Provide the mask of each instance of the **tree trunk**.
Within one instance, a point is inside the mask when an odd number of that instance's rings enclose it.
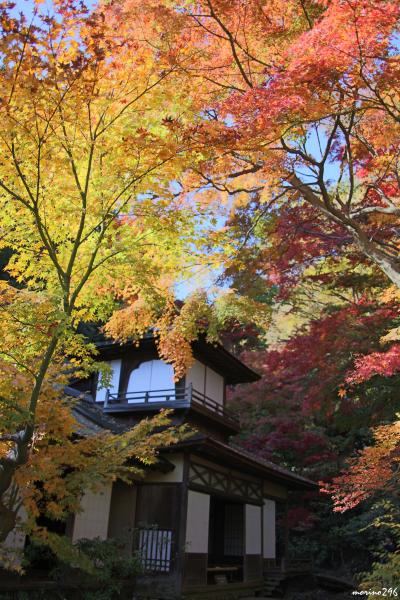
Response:
[[[43,383],[51,362],[53,356],[56,349],[60,333],[58,328],[54,333],[50,341],[39,368],[31,394],[29,408],[32,421],[26,425],[25,429],[19,432],[13,436],[14,444],[6,456],[0,459],[0,505],[5,507],[7,502],[7,496],[12,485],[15,472],[19,466],[26,464],[29,458],[29,454],[34,432],[35,424],[36,411]],[[13,521],[9,513],[4,512],[5,520],[0,522],[0,542],[3,541],[15,526],[16,513]],[[10,508],[11,512],[17,512]]]
[[[367,236],[363,235],[364,236],[354,236],[359,247],[362,252],[375,263],[398,288],[400,288],[400,262],[395,259],[391,259],[378,249],[374,243],[368,240]]]

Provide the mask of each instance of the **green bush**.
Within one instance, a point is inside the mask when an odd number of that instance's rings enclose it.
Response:
[[[64,586],[70,586],[72,582],[79,588],[85,587],[84,600],[112,600],[120,597],[121,592],[124,582],[134,582],[136,576],[140,571],[140,564],[139,557],[135,554],[129,556],[123,553],[123,545],[117,540],[111,539],[103,540],[96,538],[94,539],[82,539],[74,544],[78,554],[85,558],[85,563],[89,560],[93,567],[92,572],[88,573],[78,566],[79,561],[76,565],[62,562],[56,556],[48,547],[33,543],[28,546],[25,553],[25,566],[28,574],[34,570],[46,570],[50,578],[60,584],[60,589]]]
[[[382,539],[380,549],[374,553],[375,559],[369,572],[360,574],[359,579],[361,583],[360,587],[364,590],[370,589],[378,591],[384,588],[399,588],[396,592],[400,595],[400,582],[399,578],[400,570],[400,507],[398,501],[392,501],[384,500],[376,505],[380,507],[382,514],[377,518],[373,522],[370,526],[376,532],[381,534]]]
[[[380,590],[383,588],[398,588],[397,592],[400,596],[400,583],[399,579],[400,567],[400,551],[398,550],[391,553],[386,553],[381,562],[374,562],[371,571],[362,576],[361,588],[365,590],[369,589],[374,590]]]

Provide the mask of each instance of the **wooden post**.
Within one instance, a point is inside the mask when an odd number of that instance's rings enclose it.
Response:
[[[108,406],[109,400],[110,391],[108,387],[106,390],[104,404],[105,409]]]

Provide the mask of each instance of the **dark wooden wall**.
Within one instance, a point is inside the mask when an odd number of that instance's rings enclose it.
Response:
[[[121,481],[117,480],[113,485],[110,508],[110,513],[108,529],[108,537],[121,541],[122,545],[122,553],[126,555],[131,555],[133,550],[133,541],[135,522],[136,488],[134,485],[128,485]]]
[[[172,530],[172,562],[170,572],[165,574],[161,572],[148,574],[145,579],[150,587],[152,583],[162,592],[163,587],[170,594],[172,589],[180,590],[183,567],[185,526],[187,507],[187,494],[186,487],[180,483],[151,483],[138,485],[136,508],[135,528],[157,525],[159,529]]]
[[[186,553],[184,561],[184,576],[183,580],[184,586],[190,586],[207,585],[207,575],[208,555],[199,553]]]
[[[245,555],[244,562],[244,577],[245,581],[258,580],[262,578],[263,564],[263,560],[261,555]]]

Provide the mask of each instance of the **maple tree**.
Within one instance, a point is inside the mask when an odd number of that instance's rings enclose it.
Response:
[[[370,535],[373,520],[379,512],[372,507],[376,498],[396,498],[398,483],[396,466],[398,458],[398,375],[377,375],[366,381],[346,384],[346,375],[354,372],[354,358],[380,348],[380,336],[397,320],[398,306],[382,307],[378,301],[381,294],[364,285],[364,292],[369,291],[372,297],[350,302],[349,286],[352,278],[345,277],[348,298],[345,304],[346,287],[337,285],[344,273],[330,273],[337,286],[336,304],[331,295],[319,295],[319,301],[324,300],[324,309],[316,301],[311,318],[308,312],[301,313],[302,323],[294,320],[294,328],[286,330],[281,326],[281,339],[265,342],[252,350],[246,350],[241,356],[263,376],[259,383],[237,388],[228,401],[240,419],[242,430],[236,441],[256,454],[321,482],[322,489],[329,493],[320,495],[311,494],[302,499],[297,493],[293,496],[289,511],[291,552],[310,553],[322,568],[346,568],[354,572],[365,571],[373,553],[384,541],[384,534]],[[298,319],[301,307],[299,297],[289,311],[284,313],[284,324],[291,319],[294,311]],[[305,295],[302,299],[309,312],[309,295]],[[356,290],[360,284],[355,273],[354,284]],[[324,528],[332,532],[327,538]],[[321,537],[321,523],[325,533]],[[345,515],[337,509],[346,509]]]
[[[10,254],[5,268],[8,274],[0,283],[0,367],[2,386],[0,400],[0,542],[4,541],[17,524],[26,533],[41,537],[57,549],[60,542],[35,524],[39,511],[58,520],[77,508],[77,500],[84,489],[136,470],[124,467],[127,456],[135,457],[142,466],[155,460],[157,446],[169,444],[181,434],[176,430],[150,435],[157,427],[168,424],[165,414],[119,437],[106,433],[77,439],[72,434],[80,429],[72,414],[73,401],[65,398],[62,390],[71,377],[83,377],[103,367],[96,362],[96,349],[77,330],[81,322],[106,322],[123,303],[145,303],[158,318],[171,298],[171,288],[180,267],[187,268],[196,233],[190,207],[181,204],[170,184],[184,168],[190,152],[189,143],[172,128],[173,118],[188,119],[193,112],[184,81],[169,60],[168,45],[156,32],[151,22],[137,22],[136,36],[122,40],[112,16],[103,10],[91,11],[82,3],[58,2],[51,7],[35,6],[31,15],[16,15],[12,4],[1,4],[1,82],[0,247]],[[143,317],[135,332],[140,335],[150,324]],[[164,356],[174,362],[174,345],[170,344]],[[22,504],[27,515],[22,524],[17,516]]]
[[[333,481],[323,486],[323,491],[330,494],[333,498],[336,511],[345,511],[356,506],[361,502],[377,492],[386,492],[390,491],[395,493],[398,488],[399,450],[399,436],[400,422],[397,421],[388,425],[382,425],[374,429],[374,445],[363,447],[358,456],[351,458],[348,462],[346,471],[342,474],[333,478]]]
[[[396,498],[397,477],[395,463],[398,452],[398,381],[399,361],[393,349],[384,350],[398,324],[398,299],[385,277],[349,244],[343,244],[340,254],[336,249],[336,232],[332,240],[329,225],[324,219],[313,220],[309,210],[300,213],[288,210],[267,215],[260,219],[246,247],[242,247],[239,258],[226,273],[227,280],[238,289],[247,288],[256,296],[269,290],[272,304],[272,326],[257,339],[250,338],[251,346],[243,345],[242,358],[263,376],[259,383],[237,388],[229,400],[241,421],[242,429],[238,442],[252,452],[325,483],[322,488],[330,493],[319,498],[307,497],[302,501],[297,494],[289,514],[292,530],[292,552],[312,552],[316,561],[325,568],[351,566],[355,573],[365,569],[379,544],[368,533],[377,512],[372,506],[377,497]],[[245,208],[234,215],[232,225],[237,235],[246,230],[248,215]],[[332,530],[332,536],[320,538],[320,522]],[[238,333],[233,331],[233,341],[239,353]],[[268,279],[271,271],[278,275],[272,286]],[[343,515],[338,509],[354,509]],[[246,260],[247,268],[241,269]]]
[[[355,298],[343,297],[348,305],[311,323],[281,350],[261,353],[255,364],[265,372],[266,381],[256,392],[262,400],[283,398],[306,411],[324,409],[326,416],[349,414],[361,402],[357,392],[353,408],[350,387],[376,377],[389,378],[400,370],[398,343],[384,350],[380,341],[396,341],[400,273],[398,248],[399,188],[399,59],[398,38],[400,10],[398,2],[367,0],[229,2],[208,0],[194,4],[183,3],[180,9],[185,18],[183,30],[188,42],[199,50],[198,60],[189,67],[192,77],[208,82],[208,109],[202,124],[191,129],[197,140],[210,148],[205,160],[193,170],[187,181],[188,189],[225,198],[233,215],[224,233],[231,246],[225,276],[238,289],[251,289],[256,296],[263,287],[276,286],[276,299],[292,299],[303,273],[309,274],[313,268],[314,285],[328,284],[332,295],[339,279],[331,274],[346,260],[348,268],[341,276],[359,280]],[[375,264],[395,286],[384,298],[362,299],[366,275]],[[277,437],[285,438],[288,451],[288,425],[274,420],[275,429],[259,440],[255,434],[253,449],[281,457]],[[286,406],[294,439],[292,449],[302,447],[293,421],[294,415]],[[348,327],[353,321],[354,339],[336,333]],[[372,268],[376,288],[383,287],[379,273]],[[382,416],[380,408],[368,425],[378,424]],[[271,412],[267,410],[264,425],[271,427]],[[378,326],[379,334],[362,333]],[[288,463],[296,453],[288,454]]]
[[[72,0],[54,3],[54,15],[37,5],[31,18],[15,15],[11,5],[1,4],[1,77],[0,247],[12,253],[7,265],[8,279],[0,281],[2,393],[0,399],[0,541],[13,529],[21,500],[31,515],[24,526],[56,545],[35,523],[39,505],[45,504],[49,515],[60,519],[76,507],[76,490],[84,485],[77,472],[87,473],[87,482],[120,474],[129,451],[141,461],[154,460],[155,446],[141,438],[151,423],[128,435],[126,448],[111,436],[70,441],[75,424],[61,391],[71,375],[83,376],[102,367],[95,362],[95,350],[77,331],[78,322],[107,322],[106,332],[118,340],[136,338],[149,327],[156,324],[160,355],[173,364],[178,378],[192,361],[190,343],[200,331],[215,339],[220,322],[232,325],[241,314],[256,323],[250,334],[257,338],[275,300],[289,300],[301,316],[302,327],[282,347],[253,353],[251,361],[265,375],[256,387],[260,406],[249,403],[244,425],[259,425],[244,443],[252,449],[308,472],[337,462],[340,453],[327,434],[330,426],[349,434],[345,453],[367,441],[355,431],[361,406],[366,429],[394,413],[390,384],[379,392],[373,381],[386,381],[400,369],[399,344],[382,351],[380,337],[396,341],[400,277],[398,249],[399,187],[398,25],[400,8],[395,0],[202,0],[196,3],[165,0],[156,4],[131,0],[104,4],[92,11]],[[213,307],[204,293],[194,294],[183,307],[177,307],[171,285],[184,270],[190,271],[194,246],[209,270],[224,262],[224,276],[241,295],[224,293]],[[383,463],[379,443],[370,452],[367,448],[347,479],[349,490],[372,456],[378,472]],[[101,473],[97,458],[110,455],[110,469]],[[42,474],[51,460],[54,485]],[[64,446],[73,473],[65,477]],[[382,272],[395,286],[380,296],[386,285]],[[212,211],[227,218],[222,228]],[[311,296],[314,314],[305,316]],[[398,430],[389,424],[390,440]],[[236,397],[246,406],[241,390]]]
[[[220,231],[210,237],[208,252],[220,252],[225,262],[224,282],[265,302],[288,300],[302,326],[282,347],[245,355],[265,376],[249,393],[240,391],[235,395],[245,427],[253,431],[244,443],[264,456],[274,457],[305,470],[340,460],[324,430],[342,421],[342,433],[347,432],[346,454],[370,441],[355,432],[394,418],[395,405],[390,378],[400,370],[399,344],[384,350],[380,341],[396,341],[400,268],[398,249],[399,190],[399,67],[398,34],[400,7],[394,0],[259,0],[243,1],[206,0],[198,2],[164,2],[158,15],[154,15],[157,25],[169,38],[178,69],[192,79],[195,93],[203,101],[202,119],[188,127],[178,124],[201,150],[202,159],[190,169],[183,181],[186,194],[196,193],[206,202],[215,197],[225,202],[228,219]],[[116,5],[127,22],[138,6],[135,0]],[[190,65],[181,61],[179,52],[183,45],[191,57]],[[247,341],[242,331],[236,331],[233,345]],[[380,296],[387,284],[386,276],[395,285]],[[308,285],[300,285],[305,275]]]
[[[190,134],[204,152],[203,162],[194,167],[186,182],[188,190],[198,189],[209,196],[213,192],[231,199],[234,206],[248,205],[256,198],[262,214],[282,206],[302,211],[304,204],[326,218],[348,238],[398,286],[400,282],[397,245],[393,240],[398,222],[399,176],[398,171],[399,123],[398,87],[399,63],[397,39],[400,10],[397,2],[392,0],[295,0],[285,1],[273,0],[235,1],[205,0],[201,2],[165,3],[157,18],[159,27],[170,28],[174,18],[176,38],[171,40],[177,65],[193,79],[196,93],[203,96],[203,122],[190,126]],[[178,51],[184,43],[187,51],[195,50],[189,64],[182,62]],[[128,18],[136,3],[132,0],[117,8]],[[253,219],[260,217],[257,209]]]
[[[366,445],[359,459],[350,460],[350,471],[337,479],[335,490],[338,506],[355,506],[355,498],[366,500],[393,478],[393,467],[384,458],[390,440],[390,458],[398,453],[398,428],[394,423],[379,425],[395,419],[397,374],[400,366],[399,344],[385,348],[381,344],[398,340],[398,290],[400,282],[398,239],[400,184],[399,173],[399,3],[391,0],[239,1],[207,0],[194,3],[178,3],[185,43],[199,50],[187,71],[195,81],[203,80],[207,88],[203,122],[192,127],[191,134],[204,149],[205,159],[186,178],[187,189],[207,199],[214,196],[224,199],[231,214],[227,226],[213,242],[227,244],[225,280],[240,290],[250,290],[257,297],[270,290],[277,300],[287,300],[302,312],[304,328],[276,351],[260,350],[252,362],[266,378],[247,393],[241,391],[235,396],[247,434],[243,444],[265,456],[285,461],[307,472],[327,467],[336,475],[344,457]],[[342,424],[336,449],[326,433]],[[336,306],[320,311],[328,296],[335,297]],[[298,291],[303,275],[314,282]],[[377,427],[372,441],[364,432]],[[395,285],[380,296],[388,281]],[[343,294],[342,282],[353,283]]]
[[[122,471],[128,451],[142,463],[155,460],[156,442],[168,444],[180,434],[176,430],[142,441],[160,423],[166,424],[165,416],[117,439],[110,435],[68,443],[74,429],[62,391],[68,380],[103,370],[105,383],[110,374],[96,359],[96,349],[78,329],[84,323],[105,323],[105,332],[118,340],[136,340],[150,327],[154,327],[161,356],[173,365],[178,379],[193,360],[190,343],[202,332],[216,340],[218,325],[233,314],[257,317],[258,305],[226,292],[213,304],[202,291],[189,297],[183,307],[176,304],[173,287],[177,279],[203,259],[205,267],[212,268],[214,258],[200,255],[207,240],[211,209],[181,196],[179,177],[202,156],[185,127],[199,119],[202,97],[197,98],[190,78],[180,69],[193,58],[186,48],[170,47],[175,34],[162,35],[154,6],[145,11],[138,5],[126,20],[115,5],[104,5],[93,10],[72,0],[48,6],[34,5],[32,14],[16,16],[11,3],[1,5],[1,71],[2,93],[0,108],[2,122],[0,176],[0,248],[8,254],[0,290],[0,368],[2,374],[0,456],[0,542],[14,528],[21,502],[29,515],[21,526],[37,535],[49,535],[35,527],[40,492],[37,488],[51,459],[57,470],[48,469],[52,481],[42,482],[46,498],[45,509],[50,517],[62,518],[76,506],[76,475],[62,478],[65,467],[86,474],[88,486]],[[105,451],[110,468],[104,473],[94,464]]]
[[[286,341],[274,348],[267,348],[245,352],[242,357],[262,374],[262,380],[247,389],[243,387],[235,391],[231,401],[241,417],[244,430],[248,432],[243,442],[247,447],[268,458],[277,458],[286,464],[317,473],[319,478],[327,465],[333,461],[335,470],[338,454],[324,432],[330,428],[332,437],[336,429],[338,435],[346,433],[346,442],[339,452],[354,450],[355,439],[350,430],[378,424],[384,418],[393,416],[397,405],[390,386],[386,390],[381,381],[361,384],[353,389],[343,387],[346,374],[352,369],[355,355],[370,352],[374,347],[379,348],[380,332],[384,332],[397,316],[397,307],[384,308],[366,300],[343,307],[329,305],[327,312],[296,329],[293,335]],[[375,392],[380,386],[380,394]]]

